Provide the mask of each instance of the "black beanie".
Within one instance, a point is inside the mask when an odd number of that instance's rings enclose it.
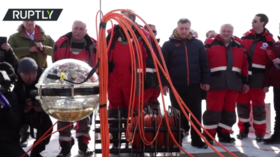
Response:
[[[38,68],[38,66],[34,59],[27,57],[24,58],[19,61],[17,72],[20,73],[36,72]]]

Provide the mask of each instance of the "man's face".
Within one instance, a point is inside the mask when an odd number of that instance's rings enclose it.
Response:
[[[128,12],[124,12],[120,13],[127,17],[133,21],[133,20],[135,20],[130,17]]]
[[[81,22],[76,22],[73,24],[72,31],[72,35],[74,39],[79,40],[83,39],[87,32],[85,24]]]
[[[255,30],[257,30],[263,27],[264,24],[265,23],[260,21],[260,17],[259,16],[255,16],[252,22],[252,28]]]
[[[157,35],[157,31],[155,26],[152,26],[150,27],[155,36]]]
[[[37,72],[29,72],[25,73],[20,73],[20,75],[22,79],[25,84],[30,85],[34,83],[35,83],[37,76]]]
[[[179,36],[184,39],[188,37],[190,30],[190,26],[191,28],[190,23],[179,23],[177,27],[177,31]]]
[[[127,12],[124,12],[120,13],[127,17],[129,18],[129,13]]]
[[[230,42],[233,34],[233,30],[232,26],[228,25],[225,25],[221,27],[220,33],[221,37],[225,43],[226,43]]]
[[[207,38],[212,38],[216,36],[216,32],[212,31],[210,33],[209,31]]]
[[[35,26],[35,22],[33,21],[23,21],[23,25],[26,30],[34,30]]]

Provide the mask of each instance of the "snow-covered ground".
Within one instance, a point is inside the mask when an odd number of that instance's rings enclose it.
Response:
[[[233,151],[238,151],[243,153],[249,156],[250,157],[275,157],[278,152],[280,151],[279,146],[280,148],[280,145],[265,145],[261,143],[256,143],[254,133],[250,133],[249,138],[245,139],[241,141],[237,140],[235,144],[226,144],[224,145],[228,150]],[[47,157],[54,157],[58,154],[60,150],[58,142],[58,133],[52,135],[51,141],[49,145],[48,144],[45,151],[41,153],[42,156]],[[213,152],[210,148],[203,150],[205,149],[197,149],[192,147],[191,148],[189,136],[187,139],[184,139],[183,144],[183,148],[188,152],[192,154],[201,153],[206,153]],[[76,140],[75,144],[72,149],[72,156],[77,157],[79,157],[78,153],[78,149],[77,142]],[[272,128],[271,128],[273,131],[274,117],[275,115],[272,104],[271,107],[271,124]],[[269,94],[268,92],[266,99],[266,103],[272,103],[273,99],[271,91]],[[234,125],[233,129],[234,131],[234,135],[232,136],[236,137],[237,132],[238,134],[238,129],[237,125]],[[29,144],[27,148],[24,149],[27,150],[32,146],[34,139],[29,138]],[[169,96],[165,96],[167,97],[164,97],[166,105],[170,105]],[[94,141],[92,140],[89,145],[90,149],[94,150]],[[225,152],[225,151],[215,144],[215,148],[219,151],[221,152]],[[202,113],[205,109],[205,103],[203,100],[203,109]],[[75,131],[73,130],[71,135],[75,136]],[[94,133],[95,132],[91,131],[91,136],[94,137]],[[267,138],[271,135],[267,134],[266,136]],[[53,119],[52,119],[54,123],[57,120]],[[99,147],[97,144],[97,148],[100,148],[100,144]],[[57,130],[55,126],[54,131]],[[161,102],[161,97],[159,99]],[[96,156],[100,156],[102,155],[98,155]],[[90,130],[93,130],[93,126],[92,129]],[[97,135],[98,136],[95,136],[101,138]]]

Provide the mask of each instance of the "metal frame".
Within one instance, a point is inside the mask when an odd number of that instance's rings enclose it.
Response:
[[[109,128],[110,133],[114,132],[118,132],[119,141],[119,149],[110,149],[110,153],[117,153],[119,157],[120,157],[122,153],[130,153],[131,156],[138,156],[143,157],[148,153],[153,156],[176,156],[176,157],[180,156],[180,149],[174,145],[172,149],[169,146],[169,134],[168,130],[164,124],[164,126],[160,128],[160,131],[165,133],[165,145],[161,148],[157,148],[156,142],[157,140],[151,145],[151,148],[147,148],[143,142],[142,141],[139,149],[133,148],[131,144],[130,144],[124,148],[120,148],[122,143],[126,143],[126,139],[122,139],[121,137],[122,133],[126,133],[126,128],[123,128],[122,125],[126,126],[125,125],[127,121],[128,120],[124,118],[120,118],[120,109],[118,112],[118,119],[109,119],[108,122],[109,124],[119,122],[119,124],[117,128]],[[177,132],[175,138],[179,144],[180,143],[182,146],[181,131],[181,124],[180,111],[170,106],[169,107],[167,112],[169,116],[170,115],[174,116],[175,125],[176,126],[171,128],[171,131]],[[100,124],[100,120],[96,120],[94,116],[94,118],[95,122],[93,126],[94,126],[94,139],[95,143],[94,150],[94,156],[95,156],[102,153],[102,149],[98,149],[96,148],[96,144],[100,144],[102,140],[98,139],[95,139],[95,135],[96,133],[100,133],[100,129],[96,125]],[[157,126],[156,122],[154,118],[152,118],[153,124],[155,127],[145,127],[144,130],[146,132],[151,132],[155,133],[156,132],[158,128],[156,126]],[[161,112],[159,111],[155,111],[159,113]],[[165,125],[165,120],[163,120],[163,121]],[[138,132],[138,128],[136,131]],[[111,144],[112,140],[110,140]]]

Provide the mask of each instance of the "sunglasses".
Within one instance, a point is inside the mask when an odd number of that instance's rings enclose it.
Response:
[[[157,31],[156,30],[152,30],[153,33],[157,34]]]

